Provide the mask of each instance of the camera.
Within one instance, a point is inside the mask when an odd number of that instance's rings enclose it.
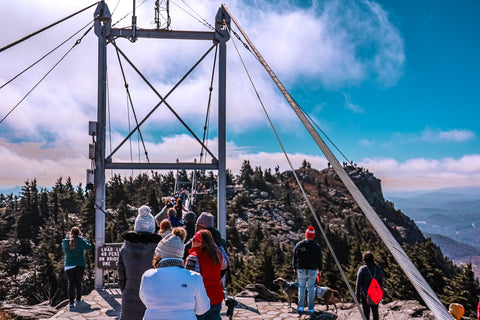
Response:
[[[225,301],[225,303],[228,308],[226,314],[230,319],[233,317],[234,308],[238,305],[238,302],[233,298],[227,298]]]

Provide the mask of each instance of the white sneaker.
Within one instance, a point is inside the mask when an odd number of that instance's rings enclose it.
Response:
[[[298,307],[298,309],[296,309],[300,312],[304,312],[304,307]]]

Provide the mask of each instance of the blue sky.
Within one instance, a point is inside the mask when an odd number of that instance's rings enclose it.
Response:
[[[367,168],[381,179],[384,191],[418,190],[480,186],[480,60],[479,19],[480,1],[241,1],[225,1],[234,16],[292,95],[349,159]],[[25,180],[36,178],[40,185],[52,185],[59,176],[71,176],[74,183],[84,183],[85,170],[91,166],[88,157],[88,121],[96,120],[96,36],[90,32],[81,43],[19,106],[0,126],[1,173],[0,188],[22,185]],[[228,42],[227,147],[228,157],[227,166],[236,172],[245,158],[253,165],[288,170],[286,162],[243,70],[234,45],[238,47],[265,105],[294,164],[299,166],[304,158],[320,169],[326,167],[326,161],[263,70],[235,38]],[[211,44],[202,43],[165,42],[142,39],[133,44],[120,38],[117,43],[151,79],[161,93],[166,93],[171,87]],[[0,38],[1,47],[92,3],[84,0],[74,2],[37,0],[0,2],[0,28],[11,31]],[[151,161],[193,161],[201,149],[164,108],[147,121],[143,131]],[[0,84],[5,83],[31,63],[86,24],[94,13],[92,9],[68,22],[0,54]],[[206,61],[169,101],[198,135],[202,135],[213,58],[210,54]],[[125,94],[113,48],[109,47],[109,67],[112,146],[122,140],[129,127]],[[0,90],[0,117],[4,116],[64,53],[57,53]],[[128,79],[140,119],[156,104],[156,97],[130,71]],[[188,13],[184,1],[171,1],[172,30],[207,30]],[[211,24],[220,4],[213,1],[188,1],[189,7]],[[143,3],[137,10],[140,28],[153,28],[153,0]],[[115,22],[131,10],[132,1],[107,0]],[[138,157],[138,144],[134,141],[119,152],[118,161]],[[216,150],[215,121],[213,109],[208,143],[212,150]],[[129,16],[118,25],[127,26],[131,20]],[[71,41],[62,52],[73,46]],[[339,161],[345,160],[336,152]]]

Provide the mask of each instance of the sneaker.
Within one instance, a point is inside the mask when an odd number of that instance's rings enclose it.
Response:
[[[69,306],[69,308],[74,308],[74,304],[72,303],[70,303]]]
[[[298,311],[300,312],[304,312],[304,307],[298,307]]]
[[[313,313],[316,311],[313,309],[309,309],[308,312]]]

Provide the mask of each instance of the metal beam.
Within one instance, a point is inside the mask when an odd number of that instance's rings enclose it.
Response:
[[[229,39],[230,20],[229,16],[222,6],[217,12],[215,26],[216,33],[218,36],[219,56],[218,97],[218,159],[219,163],[218,172],[217,195],[217,225],[222,237],[226,239],[226,155],[226,58],[227,54],[226,43]]]
[[[215,32],[189,31],[178,31],[147,29],[148,30],[136,29],[134,33],[131,28],[127,29],[123,28],[121,29],[111,29],[110,36],[113,37],[123,37],[131,39],[136,38],[150,38],[169,39],[192,40],[215,40],[216,38]]]
[[[106,127],[106,91],[107,69],[107,40],[111,26],[111,15],[107,6],[102,0],[98,5],[94,14],[95,20],[95,33],[98,38],[98,77],[97,110],[97,124],[95,150],[95,167],[94,180],[95,202],[95,245],[97,249],[105,244],[105,217],[104,213],[105,209],[105,149]],[[95,289],[102,289],[103,285],[103,270],[96,265],[95,268]],[[95,262],[97,259],[97,250],[95,250]]]
[[[118,162],[113,163],[105,163],[105,169],[133,170],[145,170],[149,169],[162,170],[179,170],[183,169],[188,170],[218,170],[218,163],[134,163]]]

